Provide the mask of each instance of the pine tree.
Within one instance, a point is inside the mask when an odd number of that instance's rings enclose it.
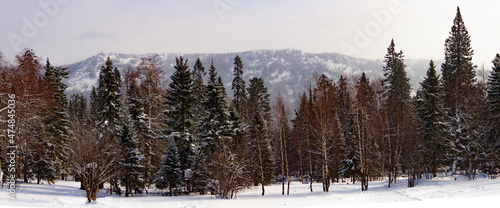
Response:
[[[266,194],[265,193],[264,185],[269,184],[274,174],[274,162],[272,156],[272,151],[270,143],[268,123],[270,119],[270,102],[269,95],[267,91],[267,87],[265,87],[263,79],[254,77],[250,80],[250,84],[248,88],[249,96],[248,102],[249,122],[249,136],[253,140],[249,141],[250,147],[250,159],[255,162],[254,166],[256,170],[252,176],[255,184],[261,183],[262,187],[262,195]]]
[[[180,161],[180,167],[182,171],[184,171],[190,168],[192,163],[191,159],[194,153],[192,148],[194,140],[192,133],[193,133],[193,121],[192,123],[193,115],[192,108],[194,100],[192,87],[193,83],[191,74],[186,61],[181,57],[176,59],[176,66],[173,66],[176,70],[171,77],[172,82],[169,85],[170,89],[167,90],[167,95],[165,95],[166,102],[164,103],[170,108],[163,113],[168,117],[164,121],[168,129],[163,130],[164,136],[160,136],[159,138],[170,141],[173,140],[177,149]]]
[[[247,98],[246,85],[243,76],[243,64],[241,59],[238,55],[234,59],[234,74],[235,78],[234,78],[232,83],[233,97],[233,104],[237,113],[243,121],[247,121],[246,115],[247,117]]]
[[[432,173],[434,178],[436,177],[438,168],[446,161],[446,156],[451,153],[450,151],[454,144],[448,139],[448,131],[449,127],[445,120],[446,112],[444,106],[444,92],[442,86],[440,85],[439,78],[436,72],[434,63],[431,59],[430,65],[425,78],[421,85],[417,99],[417,113],[420,119],[419,120],[420,126],[419,133],[423,140],[422,148],[424,163],[428,173]]]

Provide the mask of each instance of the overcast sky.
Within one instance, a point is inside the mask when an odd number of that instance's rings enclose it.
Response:
[[[313,53],[328,52],[336,52],[369,59],[383,59],[391,39],[394,38],[397,50],[403,50],[407,58],[444,59],[444,40],[448,37],[456,11],[456,7],[460,6],[463,18],[472,40],[472,47],[475,52],[474,63],[480,66],[484,63],[489,69],[496,53],[500,53],[500,11],[500,1],[494,0],[486,1],[380,0],[201,0],[31,0],[0,0],[0,49],[7,60],[12,61],[23,47],[33,48],[38,56],[45,58],[49,57],[54,65],[68,64],[83,60],[100,52],[137,53],[213,53],[236,52],[259,49],[295,49]]]

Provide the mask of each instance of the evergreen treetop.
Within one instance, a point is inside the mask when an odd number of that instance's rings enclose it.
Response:
[[[232,83],[233,97],[233,104],[239,116],[244,120],[246,120],[247,110],[247,93],[245,88],[246,86],[245,82],[243,78],[243,64],[241,59],[238,55],[234,59],[234,76],[235,76]]]

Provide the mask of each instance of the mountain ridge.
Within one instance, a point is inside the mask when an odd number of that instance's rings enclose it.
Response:
[[[225,86],[228,96],[232,98],[231,86],[233,75],[233,68],[234,56],[239,55],[243,62],[244,79],[248,83],[249,79],[256,76],[263,78],[273,99],[280,92],[290,108],[295,100],[304,89],[307,83],[314,83],[314,77],[323,74],[336,82],[342,74],[349,77],[359,75],[364,71],[371,79],[383,76],[383,60],[373,60],[353,57],[336,53],[305,53],[300,50],[285,49],[281,50],[257,50],[229,53],[166,53],[158,54],[160,59],[160,68],[163,72],[162,78],[164,87],[169,82],[170,76],[174,71],[175,57],[183,56],[187,61],[191,69],[196,59],[200,59],[207,70],[212,60]],[[101,52],[82,61],[67,65],[70,76],[65,82],[68,86],[68,94],[83,93],[87,97],[93,86],[97,86],[97,81],[100,69],[104,64],[108,55],[123,75],[126,69],[130,67],[137,67],[141,57],[150,56],[156,53],[136,54],[131,54],[107,52]],[[405,59],[406,70],[414,91],[419,88],[418,83],[422,81],[428,66],[429,60],[423,59]]]

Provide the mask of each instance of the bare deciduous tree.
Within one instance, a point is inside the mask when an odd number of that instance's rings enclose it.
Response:
[[[71,162],[72,169],[82,180],[82,184],[86,192],[88,202],[96,201],[100,185],[114,177],[117,177],[120,173],[116,171],[115,167],[117,166],[119,155],[114,150],[115,145],[112,145],[113,142],[109,136],[103,135],[100,139],[97,131],[94,130],[87,125],[81,124],[77,124],[73,128],[74,139],[72,145],[73,152]]]

